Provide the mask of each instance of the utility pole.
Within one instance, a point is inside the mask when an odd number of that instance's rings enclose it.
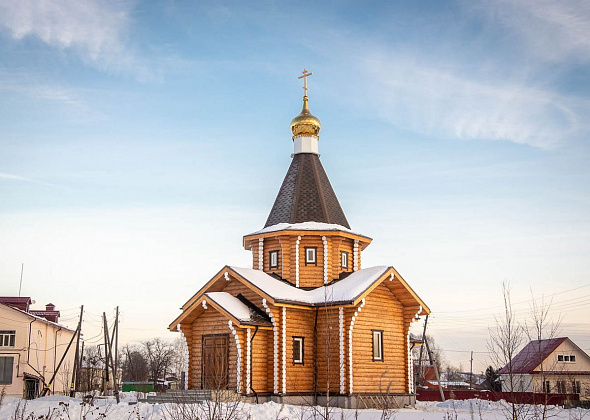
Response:
[[[21,297],[22,282],[23,276],[24,267],[24,263],[22,263],[21,266],[21,272],[19,288],[19,297]]]
[[[115,336],[118,338],[117,326],[118,320],[118,308],[117,306],[116,314],[116,318],[115,323],[111,337],[109,339],[108,328],[106,321],[106,315],[102,314],[105,316],[105,328],[106,332],[105,336],[107,349],[105,349],[105,357],[106,359],[107,373],[109,364],[110,364],[112,377],[113,377],[113,392],[117,400],[117,404],[119,401],[119,396],[117,380],[117,374],[114,361],[113,354],[113,349],[112,349]]]
[[[470,366],[470,384],[469,388],[472,389],[472,385],[473,383],[472,379],[473,371],[473,351],[471,351]]]
[[[113,381],[115,390],[114,390],[117,402],[117,403],[121,402],[119,400],[118,378],[118,338],[119,316],[119,308],[117,305],[116,310],[115,324],[113,333],[115,334],[115,340],[114,344],[115,350],[114,358],[113,375]]]
[[[107,395],[108,384],[109,382],[108,359],[108,350],[109,352],[108,343],[108,329],[106,317],[106,313],[103,311],[103,323],[104,335],[105,357],[104,367],[105,369],[103,385],[103,395]]]
[[[420,378],[422,374],[421,367],[424,344],[426,341],[426,331],[428,319],[429,315],[426,315],[423,331],[422,338],[423,344],[420,348],[418,365],[418,369],[417,376],[418,376],[417,385],[420,385]]]
[[[81,323],[82,319],[81,316],[78,325],[66,349],[51,378],[49,382],[45,386],[41,393],[42,397],[46,396],[50,389],[50,386],[55,378],[72,344],[77,335],[79,336],[81,328]]]
[[[74,364],[70,389],[70,397],[75,397],[77,379],[80,366],[79,355],[80,344],[81,328],[83,315],[84,305],[82,305],[81,308],[79,322],[80,329],[78,330],[78,334],[76,343],[75,356]]]
[[[81,381],[81,374],[83,366],[84,356],[84,347],[85,343],[86,342],[82,341],[79,364],[78,367],[78,373],[76,377],[75,387],[76,391],[80,389]]]
[[[441,400],[443,403],[445,400],[444,393],[441,384],[440,377],[437,365],[433,361],[432,353],[428,344],[428,342],[424,336],[424,343],[425,343],[429,358],[431,365],[433,365],[435,373],[438,383]]]

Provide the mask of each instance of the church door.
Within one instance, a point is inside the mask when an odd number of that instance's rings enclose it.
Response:
[[[217,334],[215,335],[203,335],[202,338],[202,389],[223,389],[227,388],[229,381],[229,334]]]

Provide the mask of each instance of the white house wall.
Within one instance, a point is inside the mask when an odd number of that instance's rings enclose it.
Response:
[[[0,357],[13,357],[12,384],[0,385],[5,388],[6,395],[22,397],[24,388],[24,375],[28,374],[35,377],[44,376],[46,383],[50,380],[72,337],[74,332],[51,323],[38,319],[33,319],[21,312],[0,304],[0,317],[2,321],[1,330],[15,330],[15,347],[0,347]],[[50,389],[54,394],[62,394],[68,391],[74,359],[74,345],[70,350],[59,371]],[[30,331],[30,347],[29,344],[29,329]],[[40,389],[44,385],[40,384]]]

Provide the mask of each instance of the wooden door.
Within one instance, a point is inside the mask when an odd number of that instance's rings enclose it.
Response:
[[[229,334],[218,334],[214,335],[203,335],[202,340],[202,373],[202,389],[223,389],[227,388],[229,381]]]

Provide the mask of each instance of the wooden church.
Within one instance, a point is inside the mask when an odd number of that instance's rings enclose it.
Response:
[[[362,252],[373,240],[351,229],[322,165],[318,151],[320,121],[309,111],[306,78],[311,74],[305,70],[300,78],[304,79],[303,110],[291,122],[294,147],[291,163],[263,229],[243,236],[243,247],[252,252],[252,268],[225,266],[182,306],[182,313],[169,325],[170,331],[180,331],[187,343],[187,385],[189,389],[235,389],[237,393],[256,397],[257,401],[297,402],[306,397],[336,397],[335,404],[350,407],[359,397],[384,394],[395,395],[401,404],[414,404],[413,377],[409,325],[430,310],[392,265],[361,268]]]

